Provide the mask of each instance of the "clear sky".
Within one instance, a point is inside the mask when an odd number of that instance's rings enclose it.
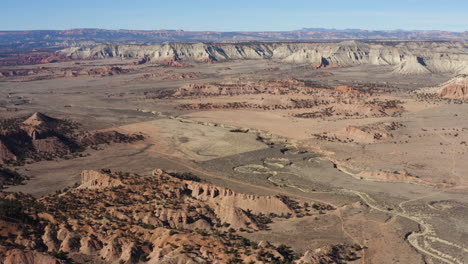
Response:
[[[0,30],[50,29],[93,28],[118,29],[169,29],[227,31],[283,31],[300,29],[305,27],[380,29],[413,29],[461,31],[468,31],[468,0],[291,0],[162,0],[80,0],[76,1],[64,0],[0,0]]]

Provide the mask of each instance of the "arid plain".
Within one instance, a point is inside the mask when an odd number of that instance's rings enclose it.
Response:
[[[99,47],[94,50],[72,49],[63,51],[67,59],[52,63],[0,67],[0,113],[3,119],[28,117],[36,111],[53,118],[72,120],[88,131],[112,131],[121,135],[143,135],[141,139],[130,142],[111,140],[84,150],[80,156],[40,160],[8,167],[30,178],[18,185],[8,185],[4,191],[28,193],[38,198],[77,184],[84,189],[90,184],[82,170],[102,170],[131,172],[141,175],[164,175],[158,169],[171,173],[191,173],[209,184],[248,195],[264,197],[286,197],[300,201],[292,216],[273,218],[266,228],[246,226],[214,209],[218,218],[230,218],[236,234],[263,245],[287,245],[297,254],[296,263],[423,263],[466,263],[468,259],[468,135],[468,76],[467,43],[404,43],[402,47],[384,43],[379,56],[373,54],[376,48],[358,42],[317,44],[316,50],[335,50],[336,57],[320,55],[318,61],[307,46],[298,48],[294,54],[267,57],[256,48],[259,59],[244,49],[244,57],[230,57],[226,47],[217,47],[223,59],[214,55],[198,57],[194,47],[175,47],[179,55],[175,57],[151,54],[151,46],[135,48],[130,45],[119,48]],[[73,249],[62,245],[56,248],[66,251],[75,262],[85,262],[97,254],[103,263],[139,263],[124,254],[110,257],[106,254]],[[149,263],[171,263],[162,252],[148,254]],[[402,49],[422,54],[404,59],[396,53]],[[185,252],[177,252],[179,259],[203,262]],[[261,263],[242,250],[239,259]],[[275,205],[268,213],[284,213],[286,209]],[[318,205],[311,212],[304,203]],[[188,183],[192,194],[199,190]],[[226,259],[210,261],[222,264]],[[440,53],[450,58],[442,61]],[[401,61],[390,61],[392,55]],[[253,207],[247,210],[264,212]]]

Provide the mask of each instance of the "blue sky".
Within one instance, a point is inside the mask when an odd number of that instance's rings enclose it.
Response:
[[[304,27],[382,29],[414,29],[464,31],[468,31],[468,0],[324,0],[320,1],[310,0],[231,0],[227,1],[201,0],[112,0],[82,0],[78,1],[56,0],[1,0],[0,19],[0,30],[46,29],[94,28],[117,29],[170,29],[228,31],[282,31],[299,29]]]

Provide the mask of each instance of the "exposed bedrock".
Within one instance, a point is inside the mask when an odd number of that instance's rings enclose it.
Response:
[[[463,42],[403,42],[399,43],[389,42],[381,44],[373,43],[365,43],[353,41],[346,41],[338,43],[210,43],[169,43],[157,45],[100,45],[93,47],[70,48],[62,51],[68,56],[74,59],[93,59],[119,57],[128,58],[149,58],[153,62],[159,62],[171,60],[207,62],[243,59],[274,59],[292,63],[311,63],[316,67],[339,67],[366,64],[375,65],[395,65],[394,72],[401,74],[431,73],[463,73],[468,71],[468,45]]]

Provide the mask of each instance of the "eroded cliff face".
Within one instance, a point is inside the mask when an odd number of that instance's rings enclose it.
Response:
[[[290,215],[294,214],[294,210],[278,197],[272,196],[260,196],[237,193],[229,189],[219,187],[214,185],[194,182],[187,182],[187,188],[191,191],[191,195],[197,199],[209,205],[217,217],[223,222],[229,223],[232,228],[248,228],[250,227],[256,230],[261,228],[260,223],[256,223],[246,212],[247,211],[257,215]],[[251,225],[246,225],[249,221]]]
[[[254,232],[260,229],[265,229],[272,219],[279,217],[291,218],[325,214],[336,209],[329,206],[320,204],[309,204],[282,196],[262,196],[243,194],[211,184],[181,179],[170,175],[157,168],[150,177],[129,173],[113,173],[108,170],[96,171],[89,170],[83,171],[81,185],[38,199],[22,194],[9,194],[0,192],[0,263],[22,263],[26,264],[53,263],[66,263],[70,260],[77,263],[225,263],[235,260],[245,263],[269,263],[281,261],[291,257],[268,243],[261,245],[237,235],[235,231]],[[305,263],[310,263],[331,257],[329,253],[308,257]],[[353,245],[345,247],[353,252],[357,252]]]
[[[34,162],[45,159],[69,157],[75,157],[87,147],[95,146],[100,144],[109,143],[127,143],[142,139],[142,136],[134,135],[126,135],[114,130],[86,131],[80,129],[80,124],[69,120],[65,120],[54,118],[38,112],[37,112],[26,118],[4,119],[0,120],[0,164],[6,163],[21,164],[28,162]]]
[[[31,263],[52,264],[56,264],[67,263],[63,260],[61,260],[49,255],[45,253],[34,251],[25,252],[19,249],[13,249],[15,250],[8,251],[4,259],[4,264],[15,264],[22,263],[26,264]]]
[[[460,74],[449,80],[437,86],[433,87],[429,87],[418,89],[417,93],[425,95],[440,97],[440,98],[464,100],[468,99],[468,74]]]
[[[456,77],[441,85],[440,88],[439,96],[444,98],[457,99],[468,99],[468,75],[464,74],[466,75],[460,75]]]
[[[192,192],[192,196],[202,201],[216,205],[235,207],[245,210],[249,210],[257,214],[261,213],[266,214],[274,213],[275,214],[292,214],[293,210],[279,198],[275,196],[261,196],[237,193],[232,190],[209,184],[194,182],[188,182],[187,186]]]
[[[394,71],[399,74],[436,73],[450,72],[455,73],[462,73],[467,71],[468,65],[468,48],[466,43],[448,42],[402,42],[396,44],[392,42],[382,44],[348,41],[337,43],[216,43],[212,44],[204,43],[170,43],[158,45],[100,45],[93,47],[70,48],[62,51],[69,57],[76,59],[94,59],[115,57],[128,58],[149,58],[153,62],[173,60],[174,61],[191,61],[206,62],[247,59],[254,60],[273,59],[291,63],[310,63],[316,67],[339,67],[366,64],[375,65],[395,65]]]

